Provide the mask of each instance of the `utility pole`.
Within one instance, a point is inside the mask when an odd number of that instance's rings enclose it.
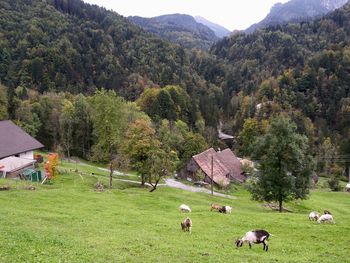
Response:
[[[211,193],[213,196],[213,154],[211,157]]]

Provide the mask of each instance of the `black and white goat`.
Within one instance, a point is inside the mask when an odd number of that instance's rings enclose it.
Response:
[[[256,230],[254,231],[250,231],[245,234],[245,236],[240,239],[237,239],[235,242],[237,248],[242,246],[244,242],[248,243],[250,248],[252,247],[252,244],[258,244],[263,243],[263,250],[267,252],[268,250],[268,239],[270,235],[267,231],[263,230]]]

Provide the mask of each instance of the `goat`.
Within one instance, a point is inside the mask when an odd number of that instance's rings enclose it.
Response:
[[[228,206],[225,206],[225,210],[227,214],[228,212],[230,215],[232,211],[232,207]]]
[[[191,211],[190,207],[185,204],[181,204],[179,208],[180,211],[183,212],[191,212]]]
[[[235,242],[237,248],[242,246],[244,242],[248,243],[250,248],[252,248],[252,244],[258,244],[263,243],[263,250],[267,252],[268,250],[268,239],[270,235],[267,231],[263,230],[256,230],[254,231],[250,231],[245,234],[245,236],[240,239],[237,239]]]
[[[181,227],[183,231],[189,231],[191,234],[192,223],[191,219],[188,217],[182,222],[181,223]]]
[[[332,215],[330,214],[323,214],[325,215],[321,215],[319,219],[316,221],[319,223],[326,222],[324,221],[331,222],[329,223],[335,224],[335,222]]]
[[[230,213],[230,215],[232,211],[232,207],[228,206],[222,206],[218,211],[221,213]]]
[[[313,211],[311,212],[310,212],[309,216],[309,220],[313,221],[317,221],[320,216],[320,215],[317,211]]]
[[[212,204],[211,207],[211,211],[215,210],[219,211],[222,207],[221,205],[217,204]]]

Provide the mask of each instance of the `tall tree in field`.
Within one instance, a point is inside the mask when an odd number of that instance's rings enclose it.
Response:
[[[297,128],[290,118],[284,117],[278,117],[273,119],[269,128],[264,136],[260,137],[255,145],[255,157],[260,160],[258,171],[255,178],[251,179],[250,190],[253,199],[261,201],[275,201],[279,203],[279,211],[282,212],[283,208],[283,202],[295,199],[306,199],[309,192],[310,182],[310,178],[313,166],[313,162],[308,150],[308,139],[303,135],[296,133]]]
[[[109,162],[110,174],[110,189],[112,186],[112,177],[115,167],[115,162],[114,160],[119,153],[119,147],[127,122],[125,111],[125,103],[123,99],[117,96],[115,92],[110,90],[109,91],[101,90],[95,93],[91,100],[92,116],[93,132],[96,141],[92,148],[92,159],[98,161]]]

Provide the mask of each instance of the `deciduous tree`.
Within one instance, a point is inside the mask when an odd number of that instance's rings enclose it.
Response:
[[[279,203],[279,211],[282,212],[283,208],[283,202],[292,199],[304,199],[308,196],[310,184],[310,178],[313,168],[313,162],[308,149],[308,139],[303,135],[297,133],[295,124],[291,122],[291,119],[286,117],[276,117],[272,122],[265,135],[259,138],[255,146],[255,156],[259,161],[258,171],[251,181],[249,189],[253,199],[263,201],[275,201]]]

